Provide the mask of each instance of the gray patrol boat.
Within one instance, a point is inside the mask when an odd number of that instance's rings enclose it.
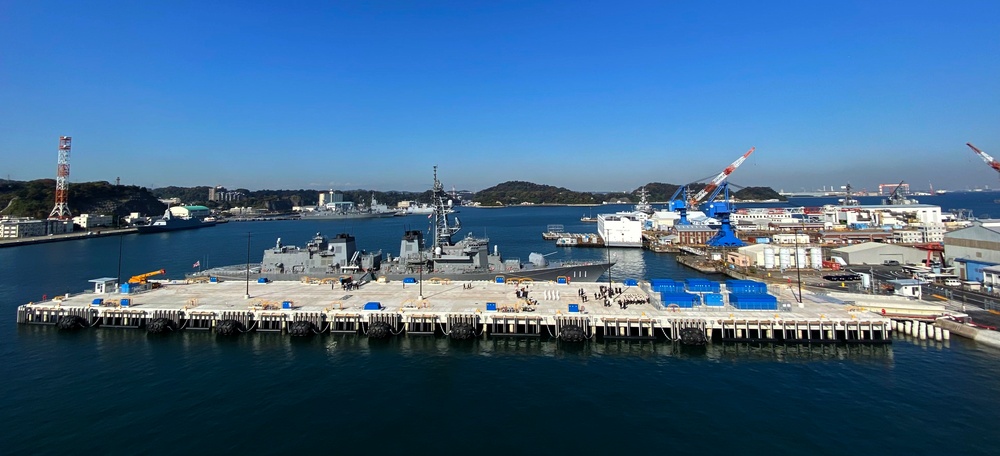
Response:
[[[567,262],[551,261],[543,254],[531,253],[527,264],[515,258],[503,259],[496,246],[490,254],[487,238],[477,238],[470,234],[455,242],[452,238],[461,228],[460,220],[449,222],[443,187],[437,176],[437,167],[434,167],[432,230],[433,238],[430,246],[425,246],[423,234],[420,230],[408,230],[403,234],[398,257],[384,256],[381,251],[371,253],[357,250],[355,238],[348,234],[339,234],[330,240],[318,233],[304,248],[282,245],[280,238],[274,248],[266,249],[260,266],[250,265],[250,279],[264,278],[270,280],[339,279],[356,283],[381,279],[395,281],[410,278],[418,280],[489,281],[523,279],[539,281],[595,282],[614,264],[606,262]],[[206,270],[196,274],[243,280],[246,276],[247,265],[239,265]]]

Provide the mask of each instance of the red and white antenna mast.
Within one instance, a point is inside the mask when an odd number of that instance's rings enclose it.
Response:
[[[50,219],[55,219],[66,220],[72,217],[67,203],[68,187],[67,179],[70,173],[69,162],[69,158],[71,147],[71,137],[67,136],[61,136],[59,140],[59,149],[58,156],[55,201],[55,206],[49,216]]]

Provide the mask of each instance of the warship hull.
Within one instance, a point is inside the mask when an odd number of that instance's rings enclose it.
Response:
[[[251,264],[248,269],[244,264],[210,269],[188,275],[192,277],[203,276],[217,277],[226,280],[249,280],[255,282],[262,278],[271,281],[290,281],[333,279],[351,277],[354,281],[368,275],[370,280],[382,278],[391,282],[400,282],[408,278],[427,281],[496,281],[499,276],[505,281],[528,279],[535,281],[557,281],[561,278],[566,278],[568,282],[596,282],[609,270],[610,263],[596,263],[592,264],[578,264],[540,268],[527,267],[519,270],[503,271],[474,271],[459,273],[437,273],[433,271],[385,272],[375,271],[371,274],[362,272],[318,273],[291,273],[261,272],[260,264]]]

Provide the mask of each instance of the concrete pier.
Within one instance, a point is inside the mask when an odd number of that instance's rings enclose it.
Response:
[[[634,287],[615,282],[612,287],[620,291],[605,305],[605,299],[594,297],[606,283],[564,284],[549,282],[455,282],[426,280],[423,284],[367,283],[357,289],[343,290],[338,284],[289,282],[251,283],[228,281],[213,283],[159,282],[159,288],[127,295],[115,293],[85,293],[17,307],[18,324],[62,325],[71,318],[82,327],[187,330],[213,330],[220,333],[280,332],[298,335],[329,333],[361,334],[370,337],[391,337],[405,334],[446,336],[451,338],[542,337],[556,338],[569,342],[601,339],[680,340],[683,334],[701,334],[707,342],[842,343],[891,343],[894,321],[876,313],[859,310],[858,301],[845,302],[822,295],[806,293],[801,305],[785,306],[795,296],[785,287],[771,287],[779,302],[779,310],[739,310],[728,304],[682,308],[663,306],[645,281]]]

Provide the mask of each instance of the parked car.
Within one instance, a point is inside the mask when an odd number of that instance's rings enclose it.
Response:
[[[885,260],[883,263],[883,265],[888,266],[900,266],[900,262],[897,260]]]
[[[947,286],[954,287],[958,287],[962,284],[960,280],[952,278],[948,278],[950,279],[945,279],[944,284]]]
[[[862,279],[861,275],[857,274],[841,274],[839,275],[827,275],[823,276],[824,279],[830,281],[857,281]]]

